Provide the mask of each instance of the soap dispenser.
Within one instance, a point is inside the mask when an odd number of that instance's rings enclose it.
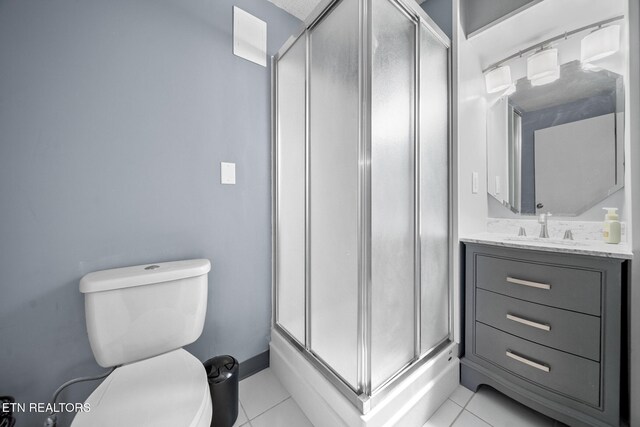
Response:
[[[606,243],[615,244],[619,243],[621,238],[621,226],[619,221],[619,217],[617,213],[617,208],[602,208],[607,211],[605,218],[603,230],[603,239]]]

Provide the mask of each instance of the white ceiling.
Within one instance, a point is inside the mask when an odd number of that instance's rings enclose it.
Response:
[[[304,21],[315,8],[323,0],[267,0],[269,1],[278,7],[286,11],[301,20]],[[416,0],[420,4],[426,0]]]
[[[307,17],[313,10],[322,0],[268,0],[273,4],[282,9],[301,20],[304,21]]]

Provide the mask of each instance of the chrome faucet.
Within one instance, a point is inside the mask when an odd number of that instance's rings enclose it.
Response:
[[[542,238],[549,238],[548,229],[548,218],[553,215],[549,212],[540,215],[538,221],[541,226],[539,237]]]

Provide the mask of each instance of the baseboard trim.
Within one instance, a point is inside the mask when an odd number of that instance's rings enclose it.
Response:
[[[250,358],[240,363],[239,370],[239,380],[242,380],[255,374],[269,367],[270,355],[270,350],[266,350],[266,351]]]

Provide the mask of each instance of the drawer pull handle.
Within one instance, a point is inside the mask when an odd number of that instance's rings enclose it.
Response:
[[[514,278],[510,277],[506,277],[506,281],[510,283],[515,284],[531,287],[541,289],[550,290],[552,285],[530,281]]]
[[[535,362],[511,352],[511,350],[507,350],[506,353],[507,356],[515,360],[527,365],[545,372],[550,372],[550,367],[546,365]]]
[[[507,314],[506,317],[509,320],[517,322],[531,327],[547,331],[550,331],[551,328],[550,325],[536,322],[519,317],[511,314]]]

